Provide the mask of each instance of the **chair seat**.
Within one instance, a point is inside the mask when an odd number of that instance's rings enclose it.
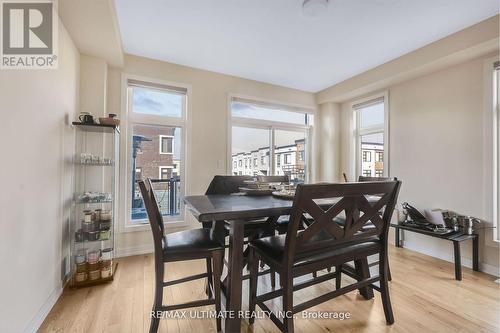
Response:
[[[217,240],[210,229],[192,229],[168,234],[164,236],[164,242],[163,246],[164,252],[170,254],[174,253],[191,252],[189,253],[204,251],[210,251],[219,249],[223,249],[223,247]]]
[[[377,253],[381,248],[380,244],[377,237],[371,237],[361,242],[359,241],[351,243],[340,244],[326,251],[324,249],[320,252],[309,252],[296,256],[296,262],[293,264],[298,265],[307,262],[317,261],[337,256],[349,256],[349,254],[364,253]],[[251,242],[251,246],[264,256],[278,264],[282,261],[285,250],[285,243],[286,235],[278,235],[258,239]],[[332,237],[325,232],[320,232],[310,240],[315,241],[327,240]]]

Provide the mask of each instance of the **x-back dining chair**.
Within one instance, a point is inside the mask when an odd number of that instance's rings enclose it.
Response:
[[[150,329],[150,333],[157,332],[161,316],[159,312],[209,305],[214,304],[218,314],[221,310],[220,283],[222,271],[222,260],[224,253],[224,248],[214,236],[212,230],[203,228],[176,232],[165,235],[162,215],[157,203],[150,179],[138,182],[147,211],[154,241],[155,269],[155,292]],[[209,286],[214,288],[209,292],[208,299],[191,301],[182,304],[168,305],[163,305],[163,291],[165,287],[202,278],[206,278],[210,281]],[[207,259],[207,272],[170,281],[165,281],[165,263],[178,261],[193,260],[195,259]],[[221,318],[217,315],[216,320],[217,331],[221,331]]]
[[[382,182],[386,181],[397,180],[397,178],[383,177],[360,176],[359,176],[358,178],[358,182]],[[389,264],[388,265],[388,280],[391,281],[392,279],[391,272]],[[368,264],[368,267],[375,266],[379,264],[379,261],[375,261]],[[348,182],[347,174],[343,173],[343,176],[346,182]],[[374,227],[372,225],[367,225],[366,228]],[[339,220],[342,225],[343,221]]]
[[[250,291],[249,310],[254,312],[257,305],[268,313],[272,321],[284,332],[294,332],[292,313],[297,313],[341,295],[354,290],[373,289],[380,291],[386,320],[389,325],[394,322],[387,281],[387,238],[390,219],[396,203],[401,183],[400,181],[358,183],[298,185],[295,197],[287,234],[263,238],[252,241],[250,245]],[[360,271],[356,282],[297,305],[293,305],[293,292],[327,280],[319,278],[309,280],[294,285],[293,279],[328,267],[337,266],[352,261],[366,260],[369,255],[379,254],[379,275],[371,277],[365,272]],[[283,288],[257,296],[257,268],[260,260],[263,261],[278,273],[283,282]],[[267,306],[264,302],[282,296],[283,313],[290,314],[281,321]],[[304,213],[309,214],[314,220],[304,231],[298,230]],[[344,226],[333,221],[343,210],[346,218]],[[371,195],[376,195],[380,198],[375,202],[366,199]],[[362,228],[371,221],[375,228]],[[385,207],[382,217],[378,212]],[[380,288],[373,284],[380,281]],[[252,316],[250,324],[255,322]]]

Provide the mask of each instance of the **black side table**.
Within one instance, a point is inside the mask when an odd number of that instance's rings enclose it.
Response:
[[[391,227],[395,228],[395,243],[396,247],[402,247],[400,239],[400,231],[403,230],[417,233],[429,236],[446,240],[453,242],[454,250],[455,274],[455,280],[462,280],[461,260],[460,249],[460,243],[467,240],[472,240],[473,260],[473,271],[479,271],[479,238],[478,234],[469,235],[459,231],[443,235],[437,234],[431,231],[424,230],[412,227],[396,224],[391,224]]]

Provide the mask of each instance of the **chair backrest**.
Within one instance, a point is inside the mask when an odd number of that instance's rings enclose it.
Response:
[[[253,180],[253,176],[230,176],[216,175],[211,182],[208,187],[205,194],[208,195],[226,195],[239,192],[239,187],[245,187],[245,181],[249,181]]]
[[[288,175],[282,175],[270,176],[260,175],[256,177],[259,182],[279,183],[289,183],[290,181],[290,179]]]
[[[385,181],[389,181],[393,180],[393,178],[387,177],[375,177],[363,176],[359,176],[358,178],[358,182],[370,182]],[[397,178],[394,178],[394,180],[397,180]]]
[[[320,252],[345,243],[360,243],[375,236],[387,247],[387,235],[391,217],[395,206],[401,185],[401,181],[388,181],[386,182],[348,183],[328,184],[299,184],[296,191],[285,243],[286,255],[284,259],[284,265],[291,265],[297,255],[305,252],[316,251]],[[309,214],[313,220],[304,231],[299,231],[299,225],[305,213]],[[345,212],[345,223],[343,227],[334,221],[341,212]],[[368,222],[372,222],[375,228],[363,228]],[[383,216],[379,216],[379,211],[384,208]]]
[[[155,248],[155,254],[160,255],[158,254],[162,253],[164,232],[163,218],[158,205],[154,192],[150,178],[145,179],[147,180],[141,180],[138,182],[146,209],[148,216],[153,236]]]

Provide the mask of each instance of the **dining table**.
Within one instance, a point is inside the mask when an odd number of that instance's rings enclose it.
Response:
[[[229,246],[227,284],[222,290],[225,292],[226,304],[225,332],[240,332],[242,315],[242,293],[243,269],[245,264],[244,255],[244,228],[246,224],[265,219],[271,224],[284,215],[290,215],[294,200],[269,195],[263,196],[251,196],[240,193],[221,195],[201,195],[185,196],[184,201],[186,207],[200,223],[213,222],[216,235],[222,243],[225,237],[225,229],[220,223],[226,223],[229,229]],[[317,203],[321,206],[331,206],[335,201],[328,200]],[[375,196],[367,200],[381,199]]]
[[[240,332],[241,322],[242,288],[244,261],[244,225],[258,219],[268,219],[269,223],[281,216],[290,214],[292,207],[293,201],[272,196],[250,196],[236,193],[228,195],[205,195],[185,196],[184,201],[187,208],[200,223],[226,221],[229,228],[229,245],[228,266],[227,285],[225,289],[226,307],[225,332]],[[222,242],[224,236],[224,231],[219,225],[215,229]]]

